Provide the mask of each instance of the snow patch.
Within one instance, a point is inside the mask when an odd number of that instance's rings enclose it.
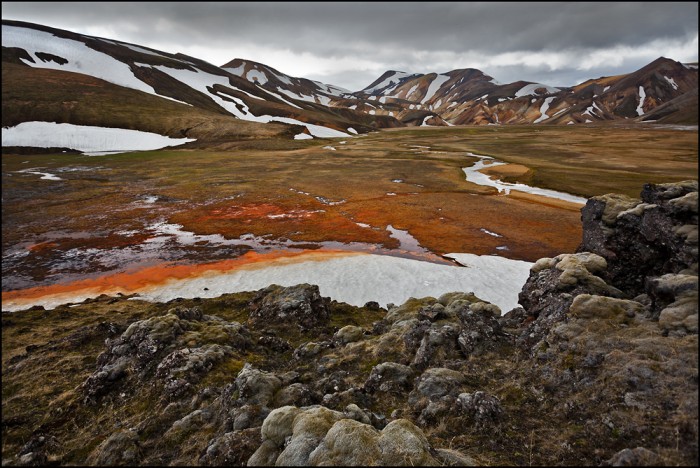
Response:
[[[543,121],[549,118],[549,117],[546,113],[547,109],[548,110],[551,103],[555,98],[556,97],[549,97],[544,100],[544,102],[540,109],[541,116],[532,123],[538,123]]]
[[[313,139],[313,137],[311,135],[303,133],[301,133],[294,136],[294,139],[297,140]]]
[[[643,106],[646,95],[645,91],[643,87],[644,86],[639,86],[639,97],[640,99],[639,104],[636,110],[637,114],[640,116],[644,114]]]
[[[674,80],[673,78],[670,78],[666,76],[664,76],[664,77],[668,83],[672,86],[674,90],[676,90],[678,89],[678,85],[677,84]]]
[[[430,85],[424,97],[421,101],[421,104],[425,103],[428,100],[433,97],[443,84],[451,78],[450,76],[446,75],[437,75],[433,80]]]
[[[155,150],[165,147],[181,145],[196,140],[188,138],[176,139],[152,133],[126,129],[97,127],[93,126],[80,126],[66,123],[40,122],[22,122],[17,126],[2,129],[2,146],[25,146],[46,148],[51,147],[61,147],[74,149],[89,154],[97,152],[121,152]]]
[[[533,83],[525,86],[515,93],[515,97],[520,97],[530,95],[535,95],[535,90],[541,88],[545,88],[546,93],[550,94],[562,91],[558,88],[553,87],[546,85],[537,83]]]
[[[181,102],[159,94],[150,86],[136,78],[128,65],[115,59],[108,55],[90,48],[85,44],[81,42],[56,36],[50,33],[28,28],[2,25],[2,46],[25,49],[35,62],[20,59],[30,67],[68,71],[95,77],[117,85],[140,91],[163,98]],[[64,64],[60,64],[53,61],[44,62],[36,56],[37,51],[59,56],[69,61]]]

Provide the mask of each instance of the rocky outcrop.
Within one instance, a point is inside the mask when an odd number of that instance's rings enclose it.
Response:
[[[251,303],[251,309],[249,321],[253,324],[263,324],[278,321],[289,321],[296,324],[303,329],[309,329],[325,322],[329,317],[329,312],[326,304],[320,295],[318,286],[305,284],[292,288],[286,288],[276,285],[272,285],[259,291]]]

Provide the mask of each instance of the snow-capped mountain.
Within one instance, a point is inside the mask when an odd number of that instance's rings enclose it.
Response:
[[[251,139],[278,137],[299,139],[349,136],[378,128],[412,126],[479,125],[519,124],[566,125],[625,120],[697,124],[697,66],[660,58],[633,73],[588,80],[571,88],[524,81],[503,84],[478,69],[460,69],[442,73],[421,74],[390,70],[360,91],[350,91],[333,85],[290,76],[261,63],[236,58],[220,67],[193,57],[156,50],[116,40],[89,36],[30,23],[2,20],[3,77],[2,124],[6,129],[27,122],[47,122],[141,131],[189,141],[191,147]]]
[[[146,126],[159,127],[153,115],[145,119],[134,102],[138,96],[149,107],[161,107],[162,118],[172,120],[173,115],[179,116],[177,125],[172,122],[162,125],[168,128],[149,128],[163,135],[201,137],[203,119],[229,120],[227,132],[240,138],[240,133],[255,137],[254,126],[236,125],[242,122],[291,124],[295,127],[277,126],[277,132],[291,137],[342,137],[371,129],[358,120],[349,120],[344,116],[330,111],[326,106],[304,109],[290,101],[283,94],[275,93],[224,69],[186,55],[172,54],[114,40],[78,34],[28,23],[2,20],[3,90],[7,86],[8,92],[3,94],[3,127],[31,120],[144,130],[141,119],[152,123]],[[109,112],[91,113],[89,107],[104,107],[104,102],[89,99],[94,93],[81,93],[79,88],[99,90],[98,94],[107,94],[112,97],[117,93],[122,97],[112,104],[118,107]],[[27,106],[27,98],[32,96],[44,106]],[[49,93],[57,99],[50,106],[44,97]],[[132,120],[120,121],[119,116],[131,114]],[[27,83],[31,81],[34,92],[27,94]],[[24,89],[23,96],[13,92],[13,89]],[[59,95],[58,90],[63,90],[69,94]],[[271,127],[260,132],[271,132]]]
[[[506,84],[499,83],[493,78],[476,69],[454,70],[446,73],[414,74],[389,70],[363,90],[353,93],[358,98],[366,98],[372,112],[379,114],[389,114],[408,124],[412,112],[433,113],[448,125],[473,124],[522,124],[526,123],[571,124],[623,119],[651,120],[652,112],[658,106],[677,100],[673,106],[666,106],[665,119],[695,102],[697,106],[697,69],[662,57],[635,72],[612,77],[603,77],[569,88],[522,81]]]

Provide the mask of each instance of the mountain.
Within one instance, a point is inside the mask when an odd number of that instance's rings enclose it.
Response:
[[[547,122],[547,124],[571,124],[610,120],[629,119],[650,120],[647,115],[657,107],[678,99],[674,105],[665,107],[666,116],[672,113],[682,113],[688,115],[682,121],[692,121],[692,109],[697,107],[697,68],[664,58],[660,58],[635,72],[625,75],[592,79],[573,87],[558,88],[543,84],[524,81],[502,84],[477,69],[454,70],[446,73],[414,74],[389,70],[364,89],[353,94],[358,97],[367,97],[376,113],[390,113],[403,122],[411,111],[433,112],[449,125],[474,124],[521,124]]]
[[[211,141],[220,141],[262,138],[274,135],[287,138],[347,136],[372,129],[360,121],[331,111],[326,106],[302,107],[243,78],[199,59],[181,54],[172,54],[118,41],[84,35],[28,23],[3,20],[2,31],[3,73],[2,127],[11,127],[30,120],[148,131],[172,137],[187,137]],[[270,121],[284,125],[261,125]]]
[[[564,88],[524,81],[503,84],[479,70],[471,68],[419,75],[390,69],[361,91],[349,91],[333,85],[290,76],[261,63],[236,58],[220,67],[180,53],[174,54],[116,40],[95,37],[24,22],[2,20],[2,117],[3,133],[3,146],[22,146],[28,143],[17,140],[17,128],[34,125],[29,144],[46,147],[47,143],[31,143],[48,132],[32,122],[85,126],[147,132],[171,139],[170,145],[187,143],[189,148],[210,147],[226,148],[239,141],[272,138],[300,139],[350,136],[382,127],[523,124],[571,124],[623,121],[697,124],[697,66],[660,58],[633,73],[587,80],[579,85]]]

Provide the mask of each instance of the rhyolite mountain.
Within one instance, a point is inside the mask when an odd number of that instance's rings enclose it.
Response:
[[[330,84],[288,76],[268,66],[237,58],[220,67],[180,53],[173,54],[115,40],[95,37],[24,22],[3,20],[2,45],[2,127],[12,127],[28,120],[141,130],[176,138],[196,138],[188,147],[216,146],[224,148],[236,141],[274,137],[291,139],[344,136],[387,127],[506,124],[572,124],[622,121],[697,124],[697,66],[660,58],[633,73],[589,80],[573,87],[559,87],[524,81],[503,84],[477,69],[460,69],[443,73],[413,74],[389,70],[361,91],[349,91]]]

